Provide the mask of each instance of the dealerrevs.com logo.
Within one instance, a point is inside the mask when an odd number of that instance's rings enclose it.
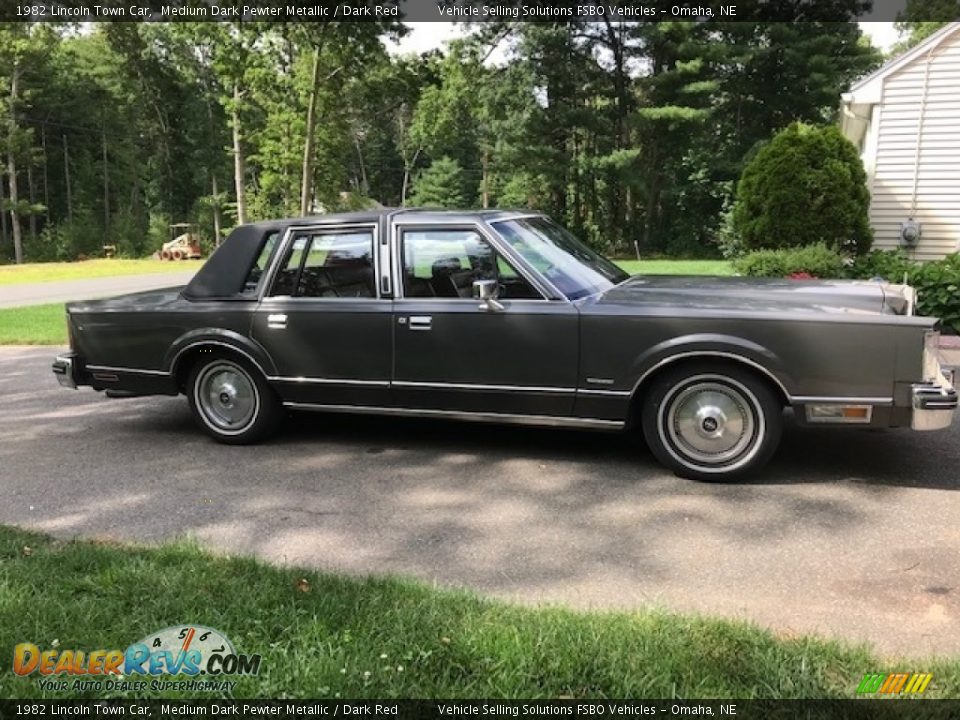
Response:
[[[149,635],[123,650],[111,649],[80,650],[76,649],[42,649],[36,644],[27,642],[18,644],[14,650],[13,672],[21,676],[37,675],[41,689],[56,691],[161,691],[178,690],[230,692],[237,683],[230,676],[256,675],[260,670],[261,656],[238,653],[228,638],[215,629],[198,625],[169,627]]]

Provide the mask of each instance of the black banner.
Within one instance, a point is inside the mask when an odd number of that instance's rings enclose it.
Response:
[[[66,700],[0,700],[0,720],[19,718],[321,718],[453,719],[494,718],[587,718],[592,720],[612,718],[770,718],[776,720],[806,720],[842,718],[871,719],[960,718],[960,700],[753,700],[442,700],[213,700]]]
[[[416,22],[474,22],[497,21],[537,22],[558,21],[641,22],[676,21],[769,22],[894,21],[906,10],[907,0],[626,0],[61,0],[54,2],[43,0],[4,0],[0,5],[0,21],[101,22],[169,22],[173,21],[226,22],[246,21],[279,22],[381,21],[388,19]],[[946,21],[956,19],[956,4],[923,0],[910,0],[912,20]]]

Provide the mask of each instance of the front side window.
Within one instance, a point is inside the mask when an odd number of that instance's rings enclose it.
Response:
[[[373,231],[350,231],[337,233],[302,233],[294,236],[281,269],[278,273],[273,286],[272,295],[321,298],[376,298],[375,273],[373,258]]]
[[[568,298],[572,300],[607,290],[628,278],[628,274],[608,260],[585,245],[562,227],[543,217],[532,217],[491,223],[494,230],[518,253]]]
[[[410,298],[473,298],[473,282],[480,280],[496,280],[499,285],[499,297],[503,299],[543,299],[541,294],[526,281],[486,240],[478,231],[467,229],[418,229],[404,231],[402,238],[404,296]]]

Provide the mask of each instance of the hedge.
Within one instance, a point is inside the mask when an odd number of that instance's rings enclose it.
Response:
[[[946,326],[960,333],[960,254],[955,253],[942,260],[921,263],[910,259],[900,251],[873,251],[851,260],[820,243],[809,247],[779,250],[762,250],[746,254],[734,261],[733,266],[737,274],[756,277],[803,277],[826,278],[877,279],[899,284],[905,281],[918,292],[917,314],[940,318]]]

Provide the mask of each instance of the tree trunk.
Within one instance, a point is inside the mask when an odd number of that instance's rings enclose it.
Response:
[[[482,177],[481,181],[482,187],[482,208],[486,209],[489,208],[489,152],[485,147],[482,157]]]
[[[401,195],[401,207],[405,206],[409,187],[410,176],[411,172],[415,165],[421,151],[418,147],[409,163],[404,163],[404,171]]]
[[[4,173],[0,172],[0,242],[5,247],[9,238],[9,233],[7,212],[4,208],[5,193],[3,186]]]
[[[242,147],[242,132],[239,108],[239,102],[241,96],[239,82],[234,85],[232,116],[232,125],[234,160],[234,176],[236,197],[237,217],[238,224],[242,225],[246,223],[245,182],[245,159]]]
[[[15,115],[18,96],[19,72],[19,67],[14,63],[11,79],[11,86],[9,104],[11,115],[9,134],[8,161],[8,171],[9,193],[11,208],[10,212],[15,258],[16,264],[23,264],[23,251],[18,204],[19,200],[18,191],[16,153],[16,126]]]
[[[72,221],[73,217],[72,191],[71,189],[69,151],[67,137],[64,133],[62,137],[63,141],[64,157],[64,164],[65,184],[67,207],[67,214],[68,220]]]
[[[369,196],[369,182],[366,170],[365,163],[358,135],[353,133],[355,147],[358,157],[360,169],[360,186],[358,189],[361,195],[366,197]]]
[[[215,173],[211,173],[211,177],[213,201],[212,207],[213,213],[214,230],[215,238],[215,246],[219,247],[221,243],[221,221],[219,197],[217,179]]]
[[[102,131],[102,152],[103,174],[103,201],[104,223],[104,244],[108,244],[110,228],[109,180],[107,146],[105,128]]]
[[[320,66],[320,52],[319,48],[314,51],[311,85],[311,90],[307,112],[303,159],[302,166],[300,211],[301,217],[309,214],[312,208],[313,182],[313,166],[314,138]]]
[[[27,167],[28,197],[31,208],[28,217],[30,237],[31,241],[35,243],[37,235],[37,215],[34,209],[36,203],[35,188],[32,166],[32,162],[28,162]]]
[[[48,162],[45,126],[41,126],[41,140],[43,163],[43,180],[44,210],[45,217],[49,223],[50,215],[49,181],[48,168]]]

